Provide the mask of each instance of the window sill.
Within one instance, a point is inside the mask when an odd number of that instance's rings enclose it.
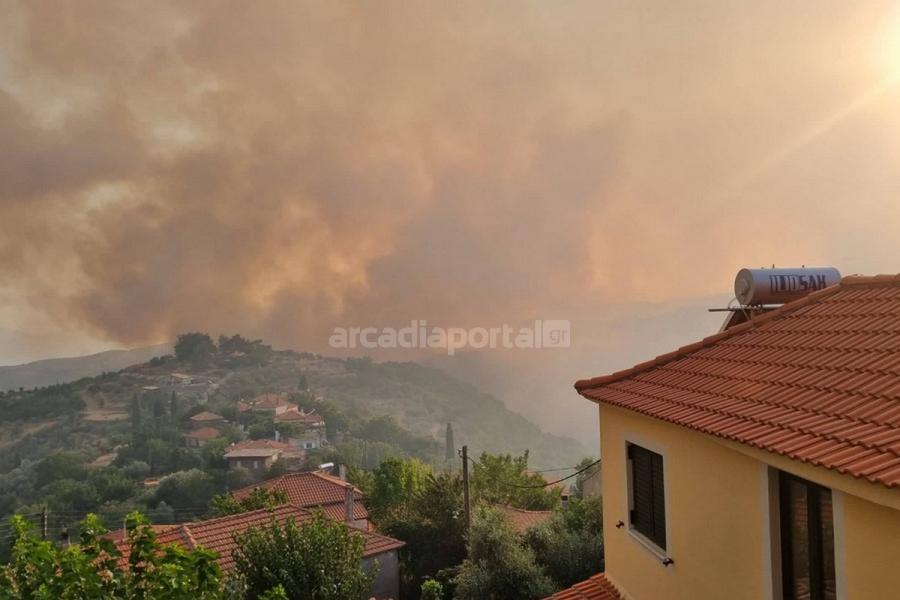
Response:
[[[628,534],[631,538],[659,559],[660,563],[668,557],[667,552],[635,529],[629,529]]]

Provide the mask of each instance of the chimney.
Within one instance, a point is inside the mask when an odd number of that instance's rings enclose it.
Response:
[[[341,481],[346,481],[346,465],[340,463],[339,468],[339,477]]]
[[[345,520],[348,525],[353,525],[354,521],[354,486],[348,483],[345,487]]]

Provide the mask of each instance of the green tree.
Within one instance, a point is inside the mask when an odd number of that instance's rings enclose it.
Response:
[[[549,519],[527,531],[525,535],[526,544],[534,553],[537,563],[548,575],[560,589],[568,587],[593,575],[604,570],[604,550],[602,532],[602,502],[599,496],[593,496],[584,500],[573,498],[572,503],[567,510],[554,513]]]
[[[420,600],[443,600],[443,587],[440,582],[432,579],[428,579],[422,584],[421,591]]]
[[[582,471],[575,478],[575,482],[572,488],[572,495],[582,499],[583,495],[583,484],[586,479],[596,473],[600,470],[600,465],[594,458],[586,457],[581,459],[575,468],[575,472]]]
[[[132,433],[135,434],[140,431],[142,424],[142,414],[140,401],[140,397],[138,394],[134,394],[131,405],[131,417]]]
[[[85,464],[85,458],[81,453],[73,451],[62,451],[50,455],[43,459],[34,466],[35,487],[40,488],[55,481],[68,478],[77,480],[84,479],[87,475],[88,470]]]
[[[155,398],[153,409],[153,418],[158,421],[163,420],[166,414],[165,402],[162,396],[160,395]]]
[[[416,596],[424,579],[441,577],[461,563],[466,555],[462,482],[458,476],[443,473],[428,475],[422,490],[415,495],[409,516],[393,522],[384,532],[407,543],[401,552],[404,576],[401,596],[412,598]]]
[[[280,524],[274,517],[269,524],[258,527],[250,527],[245,533],[235,533],[234,538],[238,545],[233,554],[236,573],[246,586],[248,600],[262,598],[264,593],[280,585],[284,591],[284,597],[290,600],[359,600],[369,591],[377,575],[378,563],[367,573],[361,568],[366,545],[365,538],[342,523],[329,520],[321,511],[315,511],[311,518],[298,524],[292,517]]]
[[[253,350],[253,343],[239,334],[236,334],[230,337],[223,334],[218,337],[218,348],[220,353],[227,355],[237,352],[248,354]]]
[[[225,494],[217,495],[211,500],[217,516],[223,516],[242,513],[265,508],[274,508],[287,503],[288,499],[286,493],[279,489],[268,489],[259,487],[252,490],[250,494],[237,501],[232,494]]]
[[[384,460],[374,472],[371,487],[364,498],[365,505],[373,522],[380,527],[385,528],[398,521],[409,518],[416,496],[424,489],[426,480],[431,471],[430,467],[414,459],[406,459],[391,457]]]
[[[456,452],[454,442],[454,433],[451,424],[448,421],[445,436],[445,460],[449,461],[456,459]]]
[[[536,563],[533,550],[521,544],[519,535],[503,514],[496,509],[480,509],[473,523],[468,539],[468,556],[460,568],[455,596],[455,600],[537,600],[552,595],[557,587]]]
[[[90,483],[100,496],[100,503],[111,502],[122,502],[132,497],[135,492],[135,485],[121,470],[114,468],[108,468],[104,469],[97,469],[90,472],[88,479]]]
[[[527,450],[522,456],[502,455],[493,455],[483,452],[473,471],[471,482],[473,496],[476,502],[491,505],[500,504],[530,510],[551,510],[559,507],[561,500],[561,492],[559,488],[550,487],[541,475],[528,472],[528,460],[529,454]]]
[[[216,493],[215,481],[211,475],[197,469],[191,469],[174,473],[162,478],[154,493],[155,502],[164,502],[176,510],[193,508],[198,509],[208,504]]]
[[[215,553],[201,549],[190,551],[177,546],[160,546],[146,520],[137,513],[132,513],[126,520],[129,547],[127,564],[118,564],[122,555],[112,540],[103,536],[106,531],[96,516],[90,514],[81,525],[78,544],[64,548],[54,547],[50,541],[41,541],[30,525],[18,516],[11,521],[13,536],[11,561],[0,570],[0,597],[28,600],[77,600],[89,598],[95,600],[132,599],[191,600],[218,600],[224,598],[221,582],[222,574],[215,561]]]
[[[100,497],[96,489],[88,483],[71,479],[62,479],[44,487],[44,502],[57,511],[75,512],[85,515],[99,505]]]
[[[216,346],[210,336],[204,333],[195,332],[178,335],[175,347],[175,355],[177,359],[182,362],[189,362],[193,366],[197,368],[202,368],[208,365],[216,351]]]
[[[228,469],[226,475],[226,481],[228,489],[235,490],[244,488],[254,483],[256,479],[252,472],[244,466]]]

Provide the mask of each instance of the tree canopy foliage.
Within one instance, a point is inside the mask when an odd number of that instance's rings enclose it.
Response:
[[[468,539],[468,556],[462,564],[456,583],[455,600],[538,600],[553,594],[557,589],[552,580],[536,562],[533,550],[521,542],[519,535],[503,514],[496,509],[481,508],[474,519]]]
[[[503,455],[494,455],[483,452],[473,470],[471,480],[472,493],[476,503],[491,505],[500,504],[530,510],[552,510],[559,507],[561,499],[561,488],[548,486],[543,476],[528,471],[529,452],[525,451],[521,456]]]
[[[193,366],[198,368],[207,366],[218,349],[210,336],[205,333],[193,332],[179,335],[175,345],[175,355],[178,361],[189,362]]]
[[[598,495],[583,500],[576,498],[572,500],[568,509],[555,513],[546,521],[528,530],[525,535],[525,542],[534,553],[536,562],[553,581],[558,589],[569,587],[599,572],[603,572],[605,563],[602,530],[602,500]]]
[[[311,519],[298,523],[291,517],[280,523],[274,517],[268,524],[249,528],[245,533],[236,533],[234,537],[239,546],[233,553],[236,571],[246,587],[247,600],[263,599],[268,591],[280,585],[287,600],[359,600],[369,591],[377,575],[378,567],[377,561],[367,574],[362,566],[366,543],[365,538],[342,523],[329,520],[322,511],[315,511]]]
[[[14,517],[11,523],[14,535],[11,561],[0,570],[0,597],[28,600],[80,600],[89,598],[95,600],[131,599],[190,600],[218,600],[224,598],[222,573],[215,561],[215,553],[201,549],[191,551],[178,546],[160,546],[153,530],[140,514],[132,513],[126,521],[129,548],[127,563],[119,565],[122,554],[111,539],[102,536],[107,531],[95,516],[91,515],[81,524],[78,544],[64,548],[56,547],[50,542],[40,540],[29,524],[19,517]]]
[[[465,535],[463,519],[463,505],[462,482],[459,477],[446,473],[434,474],[430,467],[414,459],[389,458],[366,478],[354,473],[353,480],[359,480],[364,493],[363,501],[369,512],[369,516],[382,532],[407,543],[401,551],[401,559],[404,565],[403,597],[414,598],[420,593],[423,579],[440,577],[443,571],[459,564],[465,556]]]
[[[288,502],[287,494],[282,490],[257,487],[246,496],[237,501],[231,493],[217,495],[211,500],[217,516],[224,516],[268,508],[275,508]]]

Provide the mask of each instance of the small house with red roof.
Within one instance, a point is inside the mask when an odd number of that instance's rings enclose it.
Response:
[[[236,407],[239,414],[266,415],[277,416],[287,411],[296,411],[299,407],[288,400],[287,394],[264,393],[256,397],[249,401],[244,401],[238,402]]]
[[[362,492],[351,484],[336,477],[319,472],[306,472],[302,473],[290,473],[232,492],[233,497],[238,500],[248,496],[255,488],[276,489],[284,492],[289,503],[306,508],[321,508],[329,518],[346,521],[355,526],[365,529],[369,528],[368,513],[362,503]]]
[[[283,442],[267,439],[259,439],[233,444],[227,448],[224,457],[228,464],[229,469],[243,468],[248,469],[255,479],[261,479],[275,462],[283,458],[287,458],[296,451],[292,445]]]
[[[208,411],[204,411],[190,417],[191,428],[198,429],[208,427],[222,427],[227,423],[223,416]]]
[[[895,560],[900,554],[900,275],[868,277],[852,276],[771,310],[748,310],[719,333],[620,372],[576,382],[577,393],[598,406],[603,467],[603,511],[606,572],[555,595],[553,599],[624,598],[631,600],[693,600],[699,598],[739,600],[862,600],[899,597],[900,573]]]
[[[205,446],[208,442],[221,436],[220,430],[213,427],[203,427],[189,432],[184,435],[186,447],[193,449],[199,449]]]
[[[235,566],[233,553],[238,547],[233,534],[246,532],[249,527],[259,527],[269,524],[273,519],[282,525],[290,518],[299,525],[312,519],[311,511],[300,507],[288,504],[272,509],[264,509],[202,521],[172,525],[154,526],[157,540],[161,545],[175,544],[191,550],[201,547],[217,552],[219,565],[227,575]],[[354,534],[362,536],[366,543],[361,567],[368,572],[377,561],[378,571],[376,579],[365,598],[392,599],[399,598],[399,550],[405,544],[401,541],[348,525]],[[124,533],[120,531],[110,535],[123,555],[119,562],[123,566],[128,564],[129,544]]]

